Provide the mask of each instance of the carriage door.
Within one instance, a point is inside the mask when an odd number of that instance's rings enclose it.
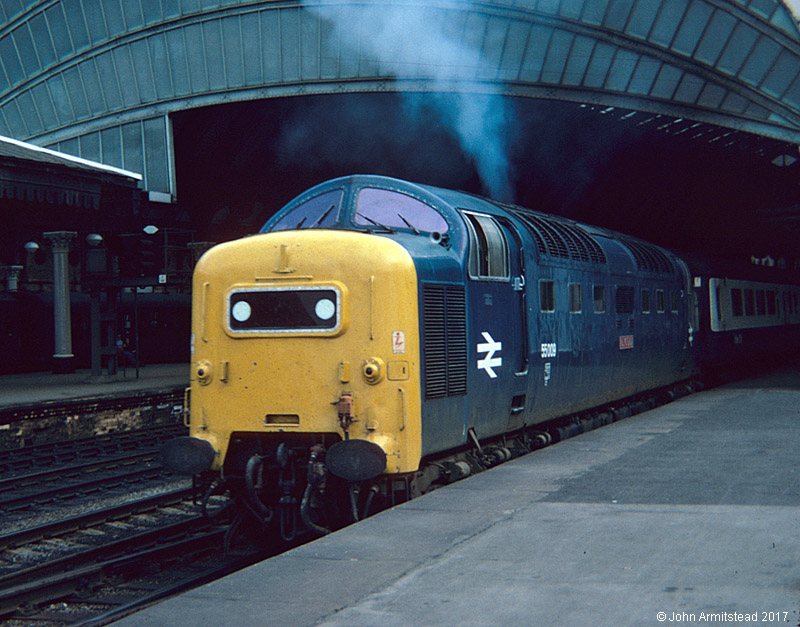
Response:
[[[527,368],[527,353],[523,318],[525,281],[520,254],[519,239],[511,224],[501,224],[496,218],[488,215],[464,212],[470,236],[469,271],[469,301],[470,397],[468,412],[468,427],[474,427],[479,438],[504,431],[519,417],[520,425],[524,417],[526,377],[522,376]]]

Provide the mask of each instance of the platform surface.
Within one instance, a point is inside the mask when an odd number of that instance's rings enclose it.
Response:
[[[135,367],[121,370],[113,377],[92,378],[90,370],[81,370],[68,374],[38,373],[7,375],[0,376],[0,409],[32,404],[120,395],[181,387],[189,384],[189,364],[153,364],[139,368],[137,379]]]
[[[800,624],[800,374],[799,368],[706,391],[552,446],[434,492],[291,551],[118,621],[116,625],[330,625],[589,625],[734,624],[795,625]]]

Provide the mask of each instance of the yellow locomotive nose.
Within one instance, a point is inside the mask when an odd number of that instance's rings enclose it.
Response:
[[[217,454],[211,466],[228,474],[239,474],[254,451],[269,450],[277,440],[318,442],[331,450],[338,440],[354,442],[335,449],[332,473],[349,476],[416,471],[421,456],[420,435],[419,318],[416,268],[408,251],[392,239],[364,233],[310,229],[262,234],[218,246],[205,254],[195,269],[193,311],[194,346],[191,399],[191,435],[210,444]],[[349,418],[343,420],[336,406],[345,395],[351,400]]]

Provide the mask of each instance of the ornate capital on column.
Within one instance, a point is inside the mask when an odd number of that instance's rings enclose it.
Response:
[[[54,253],[65,252],[69,252],[70,246],[70,242],[77,237],[77,232],[71,231],[55,231],[51,232],[44,232],[42,236],[51,241]]]

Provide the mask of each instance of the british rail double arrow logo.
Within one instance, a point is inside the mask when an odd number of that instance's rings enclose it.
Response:
[[[481,332],[485,342],[477,345],[477,353],[487,353],[483,359],[479,359],[477,363],[478,368],[486,371],[490,378],[497,378],[497,374],[495,373],[494,368],[502,367],[502,357],[495,357],[495,354],[502,350],[502,342],[495,341],[488,332]]]

